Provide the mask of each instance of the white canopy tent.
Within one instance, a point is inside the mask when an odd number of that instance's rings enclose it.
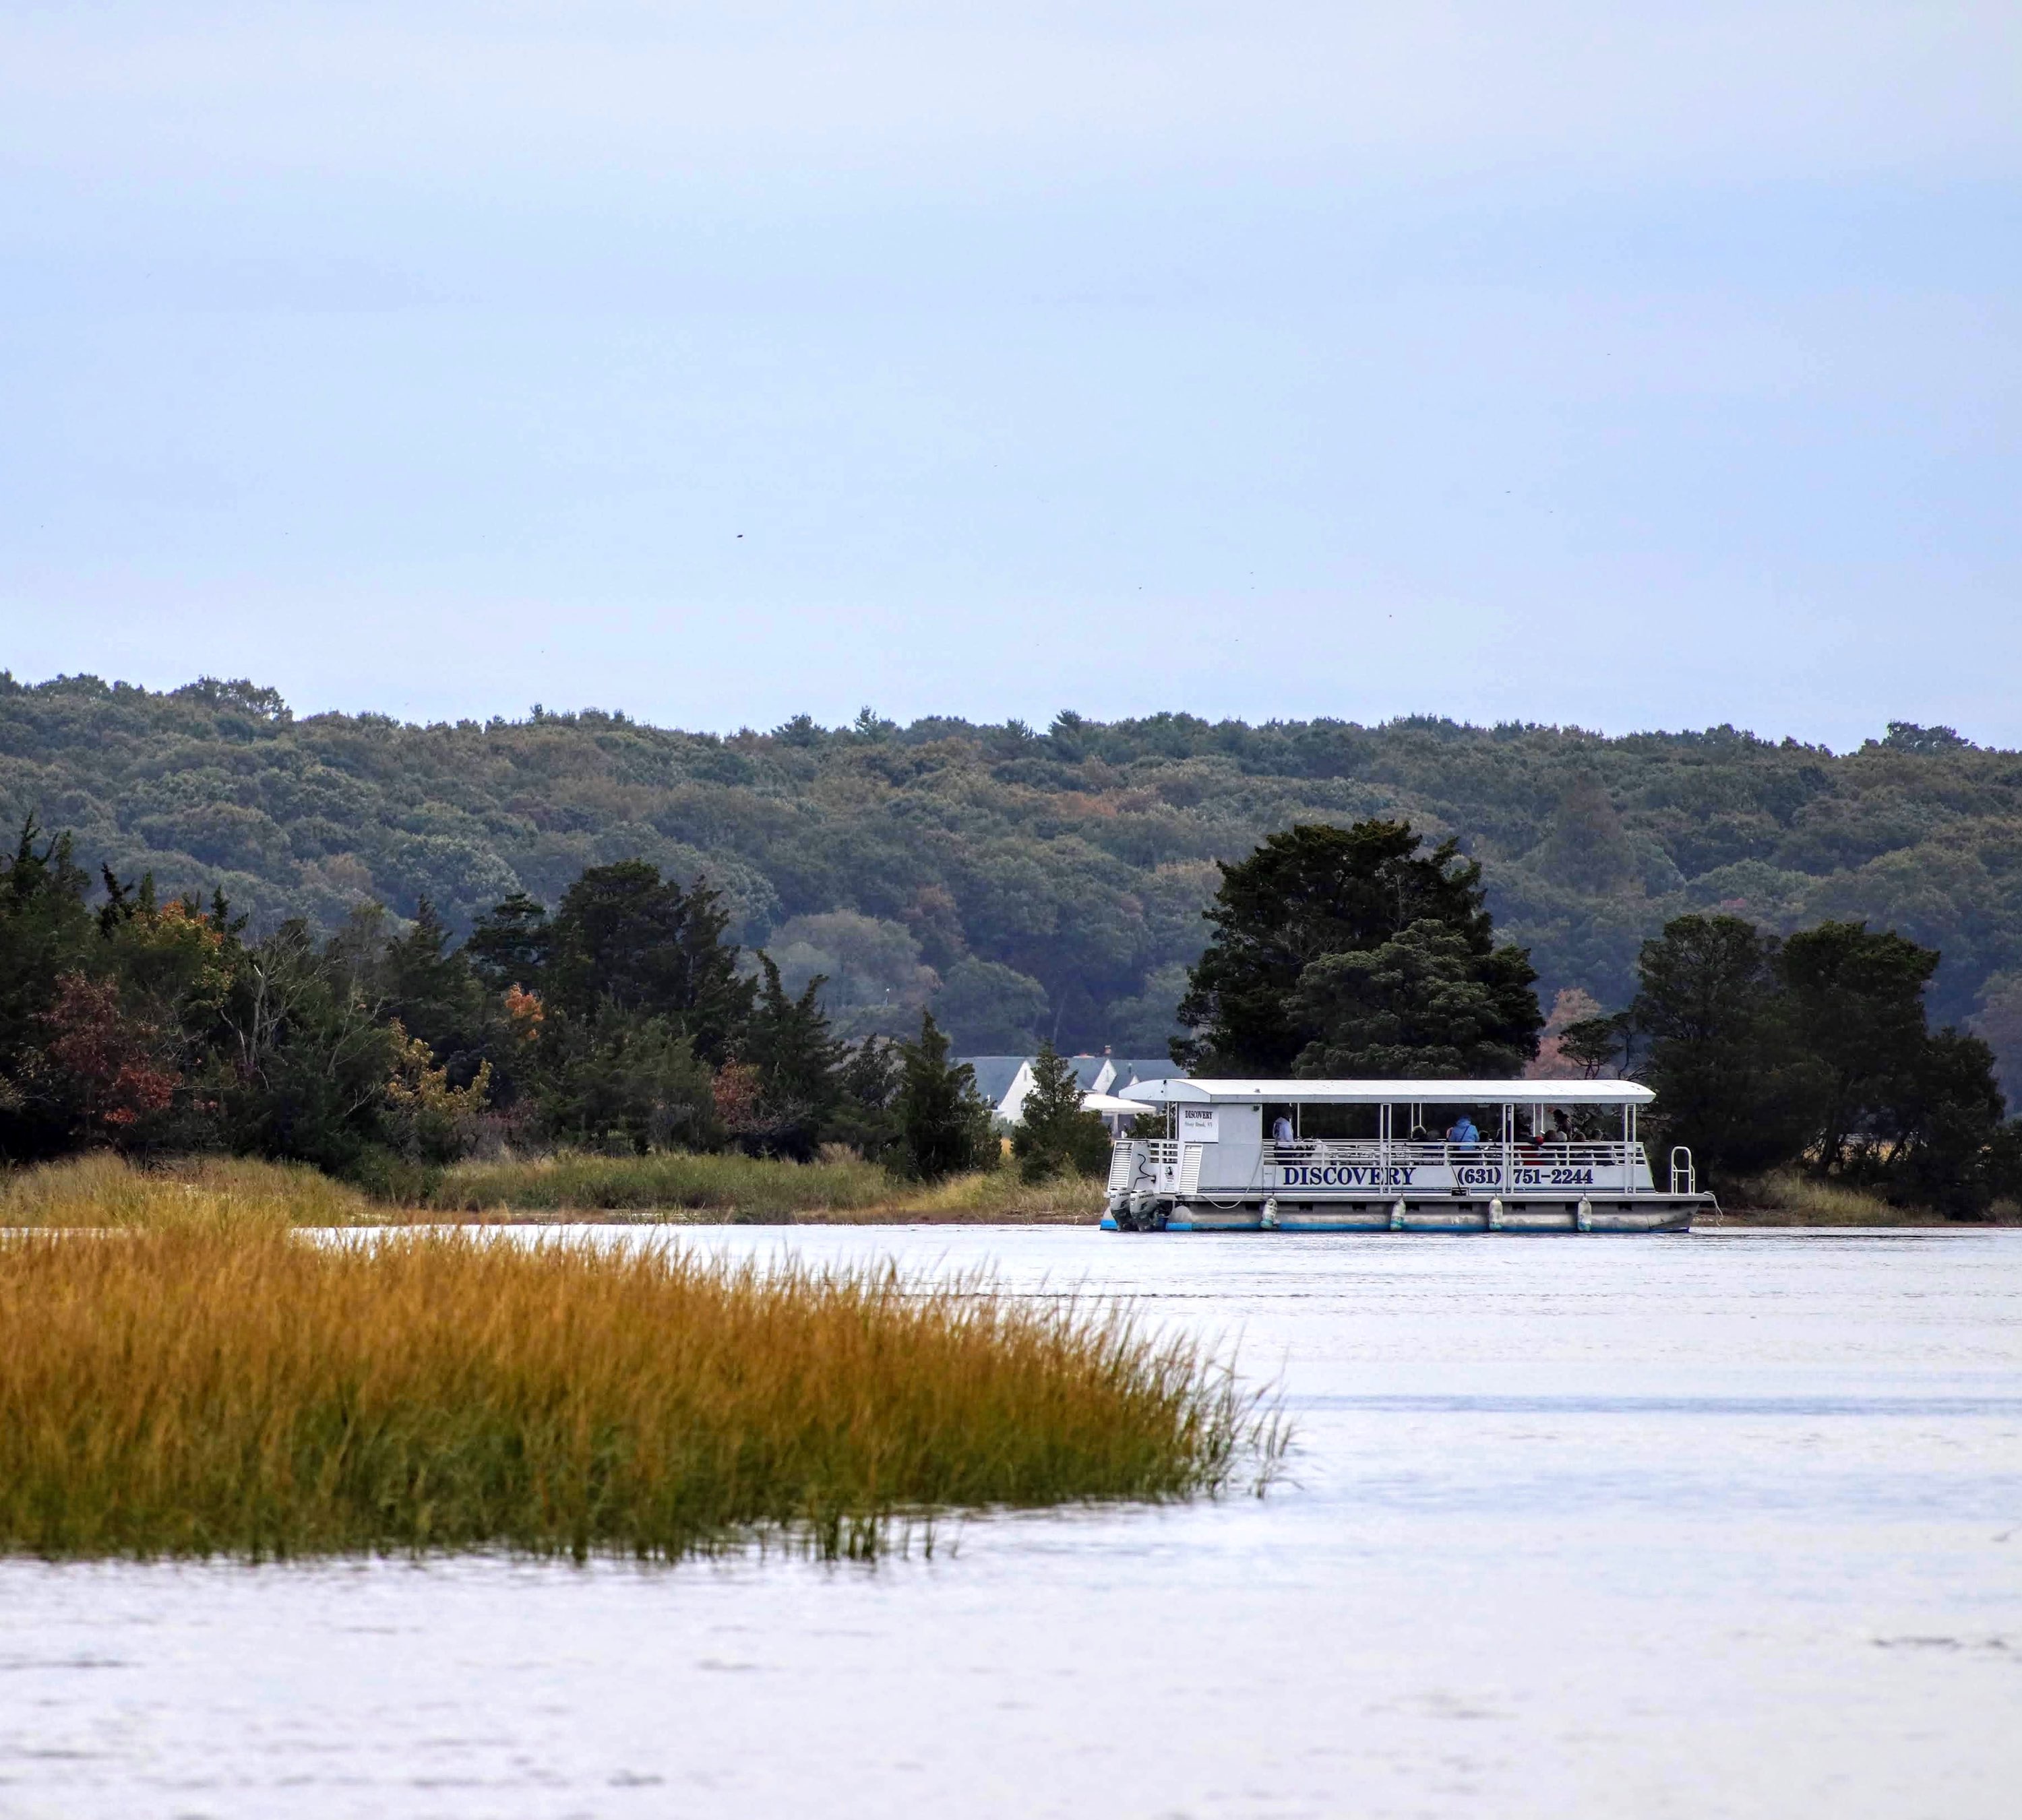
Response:
[[[1517,1139],[1517,1107],[1530,1107],[1533,1132],[1539,1129],[1546,1109],[1619,1108],[1623,1145],[1635,1140],[1637,1112],[1656,1097],[1650,1087],[1626,1080],[1421,1079],[1206,1079],[1174,1078],[1143,1081],[1126,1089],[1124,1097],[1146,1106],[1159,1105],[1175,1112],[1183,1107],[1290,1106],[1295,1131],[1302,1107],[1357,1105],[1376,1107],[1379,1140],[1387,1147],[1393,1139],[1393,1108],[1408,1107],[1411,1127],[1419,1124],[1426,1107],[1496,1107],[1497,1139],[1507,1147]]]
[[[1112,1118],[1141,1116],[1147,1110],[1146,1103],[1141,1100],[1094,1092],[1083,1093],[1081,1098],[1082,1110]]]

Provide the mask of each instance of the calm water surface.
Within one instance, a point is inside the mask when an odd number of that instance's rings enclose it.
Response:
[[[2022,1813],[2022,1233],[1708,1234],[1664,1238],[1113,1237],[1079,1229],[703,1231],[688,1241],[727,1252],[998,1267],[1020,1289],[1080,1283],[1141,1298],[1155,1319],[1239,1338],[1248,1367],[1279,1378],[1300,1435],[1293,1483],[1260,1501],[970,1522],[933,1557],[834,1570],[781,1558],[651,1570],[476,1560],[254,1569],[0,1565],[0,1814],[12,1815],[1325,1815],[1997,1817]]]

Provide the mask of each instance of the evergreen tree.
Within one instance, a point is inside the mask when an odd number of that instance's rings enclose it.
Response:
[[[477,922],[462,950],[480,979],[496,992],[516,986],[538,993],[542,990],[552,946],[552,928],[545,907],[523,891],[509,895]]]
[[[874,1035],[849,1052],[837,1074],[838,1098],[830,1115],[826,1136],[829,1140],[849,1146],[870,1162],[881,1162],[904,1154],[900,1105],[905,1078],[903,1044]]]
[[[1049,1042],[1042,1044],[1032,1064],[1033,1085],[1023,1104],[1020,1122],[1013,1134],[1013,1147],[1025,1180],[1037,1181],[1063,1173],[1097,1174],[1106,1169],[1111,1148],[1108,1132],[1099,1115],[1082,1110],[1082,1090],[1070,1063],[1058,1055]]]
[[[1288,1003],[1295,1027],[1314,1034],[1294,1061],[1294,1072],[1306,1078],[1419,1078],[1513,1077],[1535,1051],[1539,1020],[1531,971],[1513,948],[1476,955],[1462,932],[1426,918],[1412,925],[1375,949],[1318,957],[1304,970]]]
[[[968,1063],[951,1062],[947,1041],[929,1012],[923,1012],[919,1039],[902,1045],[903,1070],[896,1111],[903,1141],[902,1162],[907,1173],[918,1179],[933,1181],[950,1174],[994,1165],[998,1151],[989,1105],[976,1092],[973,1070]]]
[[[759,1148],[806,1159],[813,1154],[841,1094],[838,1072],[847,1047],[831,1038],[819,998],[823,976],[813,976],[797,998],[783,990],[779,968],[768,955],[761,954],[761,980],[743,1040],[739,1059],[756,1072],[758,1086],[757,1128],[739,1134]]]
[[[450,931],[429,898],[420,899],[413,926],[406,934],[386,943],[377,958],[378,987],[384,1016],[399,1020],[409,1038],[425,1042],[453,1088],[467,1088],[502,1040],[501,1019],[465,950],[450,949]]]
[[[607,1002],[589,1020],[562,1020],[543,1035],[542,1067],[533,1084],[542,1134],[551,1140],[574,1144],[622,1143],[640,1153],[673,1148],[710,1150],[721,1147],[726,1136],[717,1115],[711,1069],[696,1056],[691,1039],[668,1019],[624,1012]]]
[[[1190,978],[1178,1019],[1199,1034],[1173,1045],[1174,1058],[1204,1074],[1287,1075],[1306,1060],[1318,1067],[1330,1049],[1346,1056],[1411,1047],[1411,1030],[1422,1027],[1436,1048],[1524,1060],[1535,1054],[1543,1019],[1532,988],[1536,976],[1522,950],[1496,946],[1478,864],[1462,860],[1451,840],[1424,854],[1422,839],[1406,823],[1371,819],[1347,827],[1304,824],[1268,837],[1248,859],[1221,866],[1222,885],[1206,916],[1214,932]],[[1334,959],[1303,998],[1298,990],[1309,967]]]
[[[698,1056],[714,1067],[728,1060],[743,1031],[754,996],[756,983],[739,976],[739,947],[723,939],[729,921],[718,892],[699,879],[686,892],[649,863],[636,859],[588,869],[564,894],[553,924],[546,996],[550,1008],[579,1019],[591,1017],[605,1001],[622,1011],[667,1018],[690,1038]]]

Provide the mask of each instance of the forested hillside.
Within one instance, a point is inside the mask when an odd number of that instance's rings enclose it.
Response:
[[[2011,1094],[2022,1088],[2022,753],[1973,748],[1946,730],[1903,726],[1847,755],[1729,729],[1606,739],[1571,729],[1409,719],[1371,728],[1339,722],[1214,724],[1181,715],[1102,724],[1064,713],[1047,731],[938,720],[824,729],[807,720],[725,738],[657,729],[597,711],[419,727],[373,715],[294,717],[272,691],[206,680],[165,695],[83,677],[24,686],[0,672],[0,815],[75,830],[78,860],[132,877],[151,870],[162,893],[221,889],[257,930],[296,914],[333,927],[359,902],[381,901],[405,916],[426,895],[455,931],[516,890],[552,904],[587,866],[641,855],[676,878],[706,874],[724,894],[735,938],[772,952],[790,987],[822,971],[839,1034],[909,1029],[929,1001],[962,1049],[1022,1049],[1049,1033],[1065,1048],[1162,1050],[1223,860],[1294,822],[1400,815],[1482,861],[1498,936],[1531,948],[1546,997],[1576,987],[1613,1008],[1632,995],[1637,944],[1682,911],[1722,908],[1780,932],[1824,918],[1865,917],[1943,950],[1932,1012],[1978,1028],[2000,1052]]]

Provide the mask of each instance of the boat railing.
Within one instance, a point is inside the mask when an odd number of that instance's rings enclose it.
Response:
[[[1158,1190],[1162,1180],[1176,1176],[1181,1159],[1181,1144],[1171,1140],[1137,1140],[1123,1137],[1114,1143],[1108,1186],[1110,1192],[1130,1192],[1141,1189]]]
[[[1485,1138],[1473,1144],[1443,1141],[1382,1143],[1374,1140],[1274,1140],[1267,1146],[1274,1163],[1324,1167],[1372,1165],[1386,1162],[1392,1165],[1462,1166],[1501,1159],[1503,1147],[1499,1140]],[[1546,1164],[1585,1169],[1643,1165],[1646,1159],[1642,1144],[1605,1140],[1564,1142],[1518,1140],[1509,1147],[1513,1158],[1526,1165]]]

